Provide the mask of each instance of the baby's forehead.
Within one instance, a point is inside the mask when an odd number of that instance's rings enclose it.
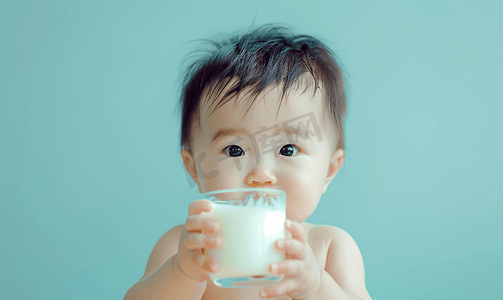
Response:
[[[217,135],[221,132],[226,133],[239,133],[239,135],[264,135],[262,136],[278,135],[291,137],[299,134],[321,140],[323,135],[326,139],[331,139],[333,134],[328,114],[326,115],[322,99],[318,96],[319,99],[313,98],[306,92],[301,98],[299,93],[291,94],[283,100],[279,99],[278,92],[271,91],[268,95],[259,95],[255,101],[250,105],[244,100],[237,97],[230,99],[219,107],[216,106],[209,108],[213,110],[210,113],[208,106],[204,107],[203,113],[200,119],[202,132],[199,132],[205,137]],[[238,129],[242,129],[240,133]]]

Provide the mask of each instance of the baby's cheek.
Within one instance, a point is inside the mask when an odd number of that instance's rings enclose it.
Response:
[[[317,206],[319,198],[317,195],[318,193],[312,190],[310,187],[306,186],[297,185],[288,189],[287,196],[287,217],[298,222],[302,222],[310,216]]]
[[[233,159],[229,158],[228,159],[224,159],[217,164],[207,164],[206,167],[213,172],[211,176],[207,176],[204,181],[205,189],[207,191],[226,189],[231,189],[239,187],[242,187],[242,183],[243,179],[240,177],[244,176],[244,170],[239,171],[239,165],[236,167],[236,163]]]

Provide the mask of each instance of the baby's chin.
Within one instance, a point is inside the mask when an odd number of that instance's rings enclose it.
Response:
[[[316,209],[317,205],[312,204],[308,206],[301,207],[297,207],[293,208],[294,207],[288,207],[288,203],[287,202],[287,207],[286,218],[293,221],[300,223],[302,223],[309,218],[314,211]]]
[[[310,216],[307,216],[307,217],[299,213],[297,213],[287,212],[286,217],[286,219],[297,222],[298,223],[302,223]]]

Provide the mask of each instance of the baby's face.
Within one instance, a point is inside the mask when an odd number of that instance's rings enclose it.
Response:
[[[312,91],[308,90],[301,96],[301,91],[288,95],[288,100],[284,98],[277,116],[282,85],[259,96],[245,116],[242,105],[237,107],[234,99],[219,108],[210,115],[204,114],[206,107],[201,110],[201,128],[193,132],[192,155],[187,151],[182,150],[182,158],[195,168],[197,175],[191,174],[198,186],[201,193],[223,189],[262,187],[283,190],[287,197],[287,218],[299,222],[306,220],[316,208],[321,196],[342,165],[344,154],[340,148],[337,152],[333,147],[335,137],[327,116],[324,112],[320,90],[312,100]]]

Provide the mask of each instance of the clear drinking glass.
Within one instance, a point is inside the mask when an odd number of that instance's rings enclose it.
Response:
[[[215,285],[220,287],[239,288],[270,285],[282,279],[285,276],[270,273],[267,266],[272,262],[278,262],[285,259],[285,253],[274,248],[274,242],[279,238],[285,238],[285,230],[284,223],[286,219],[286,193],[280,190],[261,188],[245,188],[241,189],[231,189],[214,191],[203,194],[199,199],[206,199],[212,201],[213,207],[212,211],[201,213],[221,222],[222,226],[221,232],[224,243],[220,249],[205,249],[207,254],[219,263],[220,269],[217,273],[211,273],[210,276]]]

